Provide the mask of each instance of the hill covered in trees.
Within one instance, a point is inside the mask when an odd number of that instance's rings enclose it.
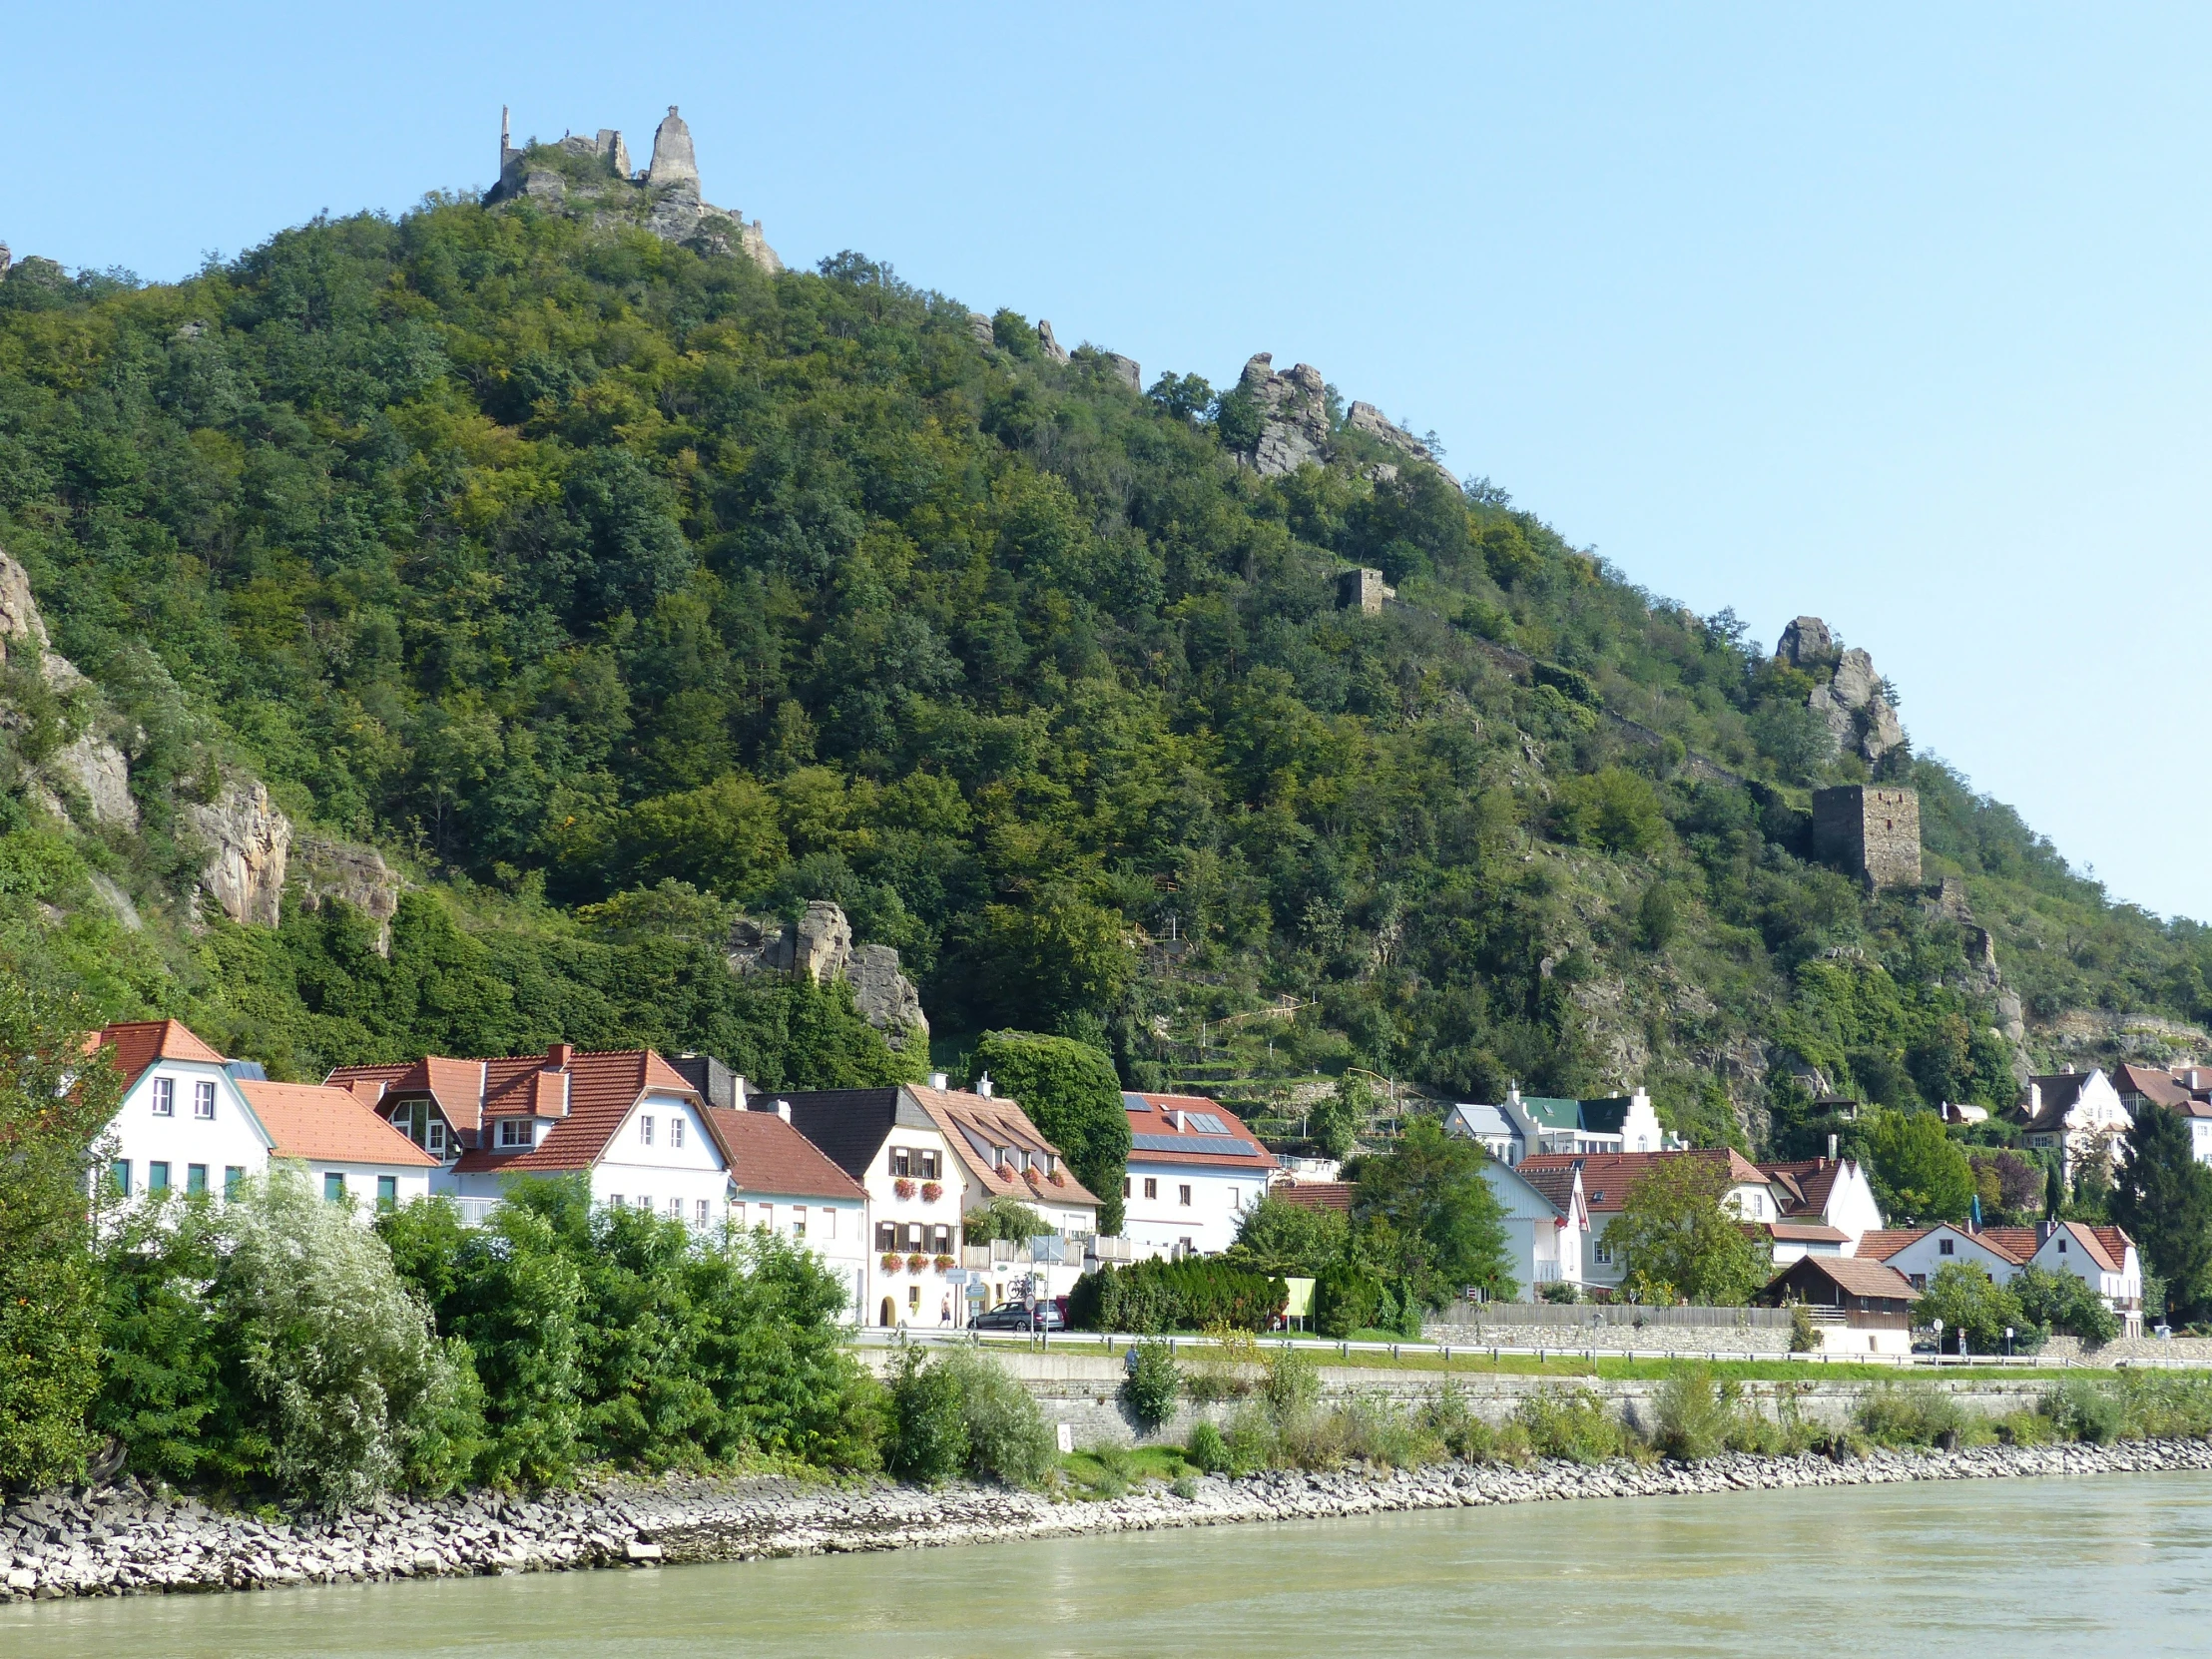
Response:
[[[2203,930],[2118,905],[1958,772],[1899,748],[1877,770],[1920,791],[1930,878],[1960,876],[1973,923],[1912,891],[1874,894],[1810,857],[1809,790],[1868,774],[1821,743],[1808,678],[1726,614],[1702,619],[1655,598],[1481,481],[1462,486],[1343,415],[1332,387],[1321,457],[1276,477],[1247,464],[1262,419],[1251,390],[1171,373],[1140,393],[1101,351],[1060,363],[1019,315],[989,321],[855,254],[786,275],[535,209],[434,200],[401,220],[318,221],[175,285],[22,265],[0,284],[0,546],[25,566],[57,648],[88,675],[129,759],[136,822],[93,823],[29,784],[89,719],[87,701],[9,660],[0,944],[20,971],[77,988],[100,1015],[170,1012],[277,1074],[315,1075],[335,1060],[640,1041],[714,1051],[769,1083],[858,1082],[908,1069],[834,990],[731,976],[722,963],[732,917],[835,899],[863,939],[899,949],[943,1042],[1008,1025],[1100,1041],[1132,1085],[1215,1079],[1286,1115],[1347,1069],[1438,1095],[1596,1094],[1647,1081],[1665,1117],[1696,1139],[1786,1143],[1814,1132],[1804,1077],[1897,1106],[2010,1098],[2015,1070],[2110,1030],[2082,1010],[2196,1021],[2212,1013]],[[369,917],[288,897],[278,927],[239,926],[190,896],[205,852],[184,812],[234,770],[257,775],[300,827],[376,845],[411,878],[382,953]],[[1398,594],[1379,615],[1337,606],[1346,566],[1380,568]],[[2025,1048],[2001,1031],[2003,990],[2025,1004]]]

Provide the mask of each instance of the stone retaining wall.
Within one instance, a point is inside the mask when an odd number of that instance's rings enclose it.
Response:
[[[1273,1473],[1236,1480],[1207,1476],[1179,1497],[1154,1483],[1115,1502],[1085,1502],[964,1484],[931,1491],[875,1480],[837,1487],[767,1478],[630,1482],[527,1501],[479,1495],[436,1502],[383,1504],[340,1520],[265,1520],[215,1513],[196,1501],[162,1502],[130,1487],[50,1498],[0,1509],[0,1599],[207,1591],[402,1577],[462,1576],[858,1551],[1531,1501],[1954,1479],[2212,1469],[2212,1442],[2164,1441],[2098,1446],[1992,1447],[1949,1453],[1877,1453],[1863,1460],[1729,1456],[1699,1465],[1543,1463],[1527,1469],[1456,1464],[1385,1475]]]

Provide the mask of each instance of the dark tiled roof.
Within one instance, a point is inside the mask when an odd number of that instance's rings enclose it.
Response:
[[[1880,1263],[1858,1258],[1816,1255],[1803,1258],[1769,1285],[1767,1294],[1779,1300],[1784,1281],[1817,1275],[1830,1281],[1847,1296],[1911,1302],[1917,1295],[1909,1281],[1896,1271]]]
[[[1562,1169],[1543,1168],[1531,1171],[1524,1166],[1512,1171],[1562,1216],[1568,1214],[1572,1203],[1575,1172],[1572,1168]]]
[[[895,1087],[779,1093],[764,1090],[764,1098],[789,1102],[793,1127],[848,1176],[861,1180],[895,1124],[899,1088]]]

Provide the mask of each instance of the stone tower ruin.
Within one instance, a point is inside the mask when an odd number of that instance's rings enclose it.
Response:
[[[1893,787],[1852,785],[1820,790],[1814,793],[1813,832],[1815,856],[1861,877],[1870,887],[1918,886],[1923,876],[1917,791]]]

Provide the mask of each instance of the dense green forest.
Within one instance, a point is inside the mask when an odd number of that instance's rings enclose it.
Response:
[[[2020,1059],[2044,1060],[2069,1009],[2212,1015],[2203,929],[2114,904],[2007,810],[1936,760],[1895,751],[1880,766],[1920,790],[1930,878],[1958,874],[2029,1025],[2026,1056],[2008,1044],[1969,929],[1911,892],[1876,895],[1810,860],[1808,790],[1867,772],[1825,755],[1803,675],[1729,614],[1700,619],[1641,590],[1482,481],[1463,486],[1345,427],[1328,462],[1269,479],[1239,461],[1256,416],[1245,394],[1174,372],[1140,395],[1093,350],[1057,364],[1011,311],[979,338],[966,307],[850,253],[785,276],[531,208],[434,199],[409,216],[316,221],[175,285],[24,263],[0,285],[0,546],[26,567],[58,649],[87,674],[128,757],[139,825],[70,828],[23,785],[93,714],[10,659],[0,950],[115,1015],[170,1011],[282,1076],[367,1057],[638,1041],[715,1051],[768,1083],[855,1081],[910,1069],[830,990],[730,976],[721,959],[730,917],[836,899],[861,938],[897,947],[947,1043],[994,1026],[1061,1032],[1105,1044],[1130,1085],[1222,1078],[1263,1104],[1351,1070],[1432,1094],[1601,1093],[1642,1081],[1685,1133],[1759,1144],[1809,1130],[1792,1056],[1837,1088],[1900,1106],[2009,1098]],[[240,927],[185,898],[204,853],[179,816],[233,768],[259,776],[299,827],[376,845],[413,877],[384,955],[361,914],[288,902],[279,928]],[[1379,616],[1337,609],[1334,575],[1351,563],[1382,568],[1400,596]]]

